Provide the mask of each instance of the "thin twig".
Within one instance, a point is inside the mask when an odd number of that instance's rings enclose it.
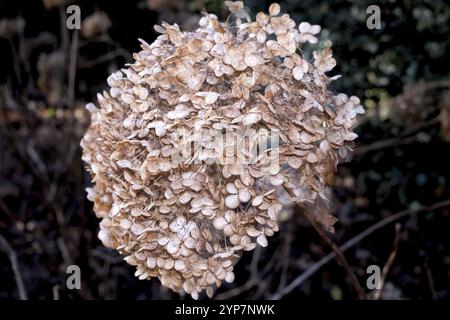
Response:
[[[20,300],[28,300],[28,298],[24,283],[20,271],[16,253],[7,240],[0,234],[0,247],[2,247],[4,251],[8,255],[12,268],[15,278],[16,284],[18,289],[19,295]]]
[[[69,106],[72,107],[74,106],[75,96],[75,89],[76,73],[78,50],[78,42],[79,34],[78,30],[75,30],[72,36],[71,47],[70,45],[69,68],[68,86],[69,90]]]
[[[398,222],[395,226],[395,237],[394,242],[393,249],[386,263],[383,268],[381,277],[380,282],[380,289],[375,291],[374,290],[373,299],[375,300],[379,300],[386,280],[387,275],[394,261],[398,251],[398,247],[400,239],[400,234],[401,226]]]
[[[423,208],[407,209],[399,212],[383,219],[352,238],[339,247],[342,252],[344,252],[357,244],[371,234],[389,224],[402,218],[425,210],[430,211],[445,207],[450,207],[450,199],[442,201],[438,202],[431,206]],[[298,276],[286,287],[283,290],[272,295],[271,299],[280,299],[291,292],[314,274],[329,262],[333,260],[336,256],[333,251],[315,263],[304,272]]]
[[[390,148],[391,147],[405,145],[413,143],[417,141],[417,136],[413,135],[415,136],[411,136],[402,138],[391,138],[377,141],[377,142],[370,144],[366,145],[362,145],[355,149],[352,153],[352,157],[358,156],[366,154],[370,152],[377,151],[384,149]]]
[[[122,57],[127,58],[129,54],[126,50],[120,49],[116,49],[113,51],[111,51],[101,56],[94,60],[90,61],[81,61],[81,57],[80,60],[79,69],[89,69],[94,67],[99,64],[105,63],[115,59],[118,57]]]
[[[287,276],[289,264],[290,251],[291,247],[292,237],[293,237],[291,232],[287,232],[285,238],[285,240],[283,248],[283,252],[282,257],[283,257],[282,262],[281,273],[278,288],[277,290],[279,290],[284,287],[285,287],[287,280]]]
[[[259,246],[257,246],[254,251],[252,257],[252,259],[250,267],[250,278],[255,278],[257,277],[258,267],[258,263],[260,258],[261,252],[261,247]]]
[[[346,271],[353,286],[360,300],[365,300],[365,295],[364,291],[359,282],[354,272],[348,262],[343,253],[339,248],[324,231],[317,223],[315,220],[307,210],[303,210],[303,213],[313,227],[320,236],[334,252],[336,257],[338,261]]]
[[[335,255],[339,262],[346,271],[353,286],[360,300],[365,300],[365,295],[364,291],[359,282],[354,272],[340,249],[317,223],[313,216],[307,210],[303,210],[303,213],[307,219],[314,228],[319,235],[327,244],[333,251]],[[285,186],[285,190],[290,194],[292,198],[295,198],[295,195],[292,190]]]
[[[405,145],[416,142],[417,140],[417,133],[440,122],[440,117],[436,115],[436,117],[418,124],[405,130],[396,137],[377,141],[371,144],[366,145],[362,145],[356,148],[352,153],[352,157],[359,156],[370,152],[388,148],[396,146]]]
[[[431,294],[433,300],[437,300],[439,298],[435,289],[433,277],[430,267],[429,268],[428,257],[425,261],[425,266],[427,277],[428,282]]]

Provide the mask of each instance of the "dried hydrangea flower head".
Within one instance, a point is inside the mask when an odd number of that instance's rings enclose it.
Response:
[[[352,129],[356,115],[362,112],[359,99],[342,94],[333,95],[326,89],[331,80],[326,75],[336,64],[330,49],[314,52],[312,61],[307,61],[299,50],[309,43],[316,43],[320,27],[301,22],[299,26],[286,14],[280,15],[279,4],[271,4],[268,15],[260,12],[252,22],[242,2],[227,2],[234,23],[223,23],[214,15],[208,14],[201,18],[198,29],[193,32],[182,32],[177,25],[163,24],[154,28],[162,34],[150,45],[142,41],[142,51],[134,55],[135,62],[107,78],[111,89],[98,95],[99,107],[87,104],[92,117],[92,123],[82,141],[83,159],[89,166],[94,186],[88,189],[88,198],[93,201],[96,214],[101,219],[99,237],[106,246],[117,249],[128,263],[137,267],[136,275],[142,280],[157,276],[163,285],[177,292],[185,291],[195,299],[203,289],[211,297],[214,287],[234,280],[233,267],[244,251],[253,250],[257,245],[268,246],[268,238],[278,231],[278,216],[282,208],[281,197],[284,188],[288,189],[296,202],[314,203],[326,198],[326,190],[340,156],[345,155],[356,136]],[[268,148],[277,153],[261,152],[256,160],[236,155],[230,162],[229,149],[242,149],[240,144],[263,140],[268,132],[278,132],[279,143]],[[181,161],[173,156],[192,143],[201,144],[201,152],[190,152]],[[223,131],[231,132],[220,149],[208,139]],[[316,218],[330,228],[334,219],[322,214]],[[240,140],[242,131],[256,129],[252,135]],[[183,132],[184,139],[174,139],[175,132]],[[194,133],[200,128],[203,133],[200,137]]]

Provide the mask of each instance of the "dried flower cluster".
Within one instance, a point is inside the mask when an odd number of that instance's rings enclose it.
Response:
[[[88,103],[93,121],[82,141],[83,158],[89,165],[95,187],[87,190],[89,199],[93,201],[96,214],[101,219],[99,237],[106,246],[117,249],[129,263],[137,267],[136,275],[141,279],[158,277],[163,285],[177,292],[185,291],[195,298],[204,289],[210,297],[214,286],[220,286],[223,280],[233,282],[233,267],[243,252],[254,249],[256,245],[267,246],[269,237],[278,231],[278,216],[282,206],[279,197],[283,188],[289,189],[295,201],[312,203],[326,198],[325,190],[335,171],[339,156],[345,155],[356,136],[352,131],[355,116],[363,111],[358,98],[344,94],[332,95],[327,89],[330,80],[326,75],[336,64],[330,49],[314,52],[312,61],[307,61],[300,53],[301,46],[317,42],[316,35],[321,28],[304,22],[298,26],[287,14],[281,15],[279,4],[271,4],[268,15],[260,12],[252,23],[241,2],[226,2],[234,20],[233,24],[220,22],[215,15],[209,14],[202,17],[195,32],[182,32],[177,25],[162,25],[154,28],[162,34],[150,45],[142,41],[142,51],[134,55],[135,62],[127,68],[112,74],[107,80],[112,89],[98,96],[99,108]],[[197,128],[238,131],[243,128],[265,129],[278,132],[280,139],[276,163],[268,152],[258,155],[257,162],[238,158],[231,162],[173,161],[172,155],[186,146],[170,137],[177,129],[190,134]],[[202,136],[200,142],[211,159],[224,156]],[[325,213],[316,217],[328,228],[335,221]],[[221,152],[241,145],[233,139]],[[190,161],[200,156],[193,151]]]
[[[431,90],[435,89],[433,83],[427,84],[417,83],[419,84],[409,84],[404,87],[402,93],[396,96],[390,101],[389,108],[389,116],[394,122],[401,123],[407,126],[411,126],[429,117],[430,111],[436,103],[433,101],[433,97],[430,93]]]
[[[95,12],[88,16],[83,20],[81,28],[81,34],[86,38],[93,38],[106,35],[108,30],[112,24],[107,14],[103,12]]]
[[[406,85],[403,89],[402,93],[394,97],[389,101],[388,108],[388,115],[390,119],[396,123],[406,126],[414,126],[421,122],[428,120],[440,111],[441,113],[444,112],[446,102],[448,101],[448,92],[450,89],[450,80],[437,80],[425,83],[415,83]]]

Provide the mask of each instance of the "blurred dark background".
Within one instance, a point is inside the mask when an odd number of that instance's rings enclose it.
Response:
[[[203,9],[226,19],[227,13],[221,0],[152,0],[130,1],[0,0],[0,299],[170,299],[185,298],[162,287],[157,280],[141,281],[134,277],[133,267],[127,265],[116,252],[103,247],[97,237],[98,223],[84,190],[91,181],[81,161],[80,140],[90,122],[84,104],[95,99],[96,93],[105,89],[107,75],[132,61],[132,53],[140,50],[137,38],[152,42],[156,36],[153,25],[162,21],[176,22],[185,30],[194,29]],[[345,255],[369,299],[448,299],[450,295],[450,219],[449,214],[450,200],[450,82],[449,78],[450,8],[445,0],[414,1],[280,0],[282,12],[287,12],[298,22],[305,21],[323,26],[317,49],[332,45],[338,65],[331,73],[343,75],[333,86],[331,90],[359,96],[367,109],[356,130],[359,135],[353,158],[339,166],[330,210],[339,220],[331,237],[339,246],[362,232],[367,236],[362,239],[355,238]],[[244,255],[235,268],[236,280],[217,289],[215,298],[270,298],[355,299],[356,295],[344,269],[333,258],[318,270],[318,261],[331,251],[295,207],[287,208],[279,231],[269,242],[269,246]],[[385,269],[386,281],[380,294],[366,288],[366,267],[373,264]],[[81,8],[82,30],[69,30],[65,27],[66,7],[75,3]],[[82,290],[66,289],[66,266],[78,264],[82,272]],[[381,8],[381,30],[370,30],[366,27],[367,7],[374,4]],[[259,10],[267,11],[270,1],[251,0],[244,2],[253,17]],[[288,284],[310,270],[315,270],[290,289]]]

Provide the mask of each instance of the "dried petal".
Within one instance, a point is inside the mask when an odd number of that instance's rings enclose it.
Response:
[[[225,205],[230,209],[234,209],[238,207],[240,203],[237,195],[230,195],[225,198]]]
[[[267,247],[268,243],[267,238],[266,239],[265,235],[261,235],[257,237],[257,243],[263,247]]]

